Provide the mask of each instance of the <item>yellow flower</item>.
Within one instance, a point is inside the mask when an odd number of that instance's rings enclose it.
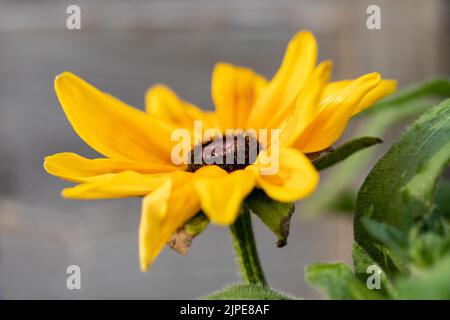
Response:
[[[171,236],[177,229],[202,210],[212,222],[223,225],[231,225],[237,217],[243,200],[256,187],[262,188],[269,197],[279,201],[290,202],[306,197],[315,189],[320,177],[305,154],[325,150],[338,139],[353,115],[370,106],[379,99],[395,90],[396,82],[392,80],[381,80],[379,73],[370,73],[353,80],[330,82],[331,62],[325,61],[316,66],[317,46],[314,36],[309,32],[302,31],[295,35],[288,45],[282,64],[272,80],[268,81],[262,76],[249,69],[222,63],[216,64],[212,77],[212,98],[216,108],[215,112],[208,112],[180,99],[167,86],[157,85],[149,89],[146,95],[146,113],[131,107],[110,95],[100,91],[73,74],[64,72],[55,79],[55,90],[66,116],[76,132],[87,144],[106,157],[97,159],[87,159],[73,153],[59,153],[45,158],[44,166],[48,173],[79,184],[63,190],[62,195],[67,198],[88,199],[144,196],[139,233],[140,268],[144,271],[150,266]],[[224,133],[226,129],[280,129],[279,142],[279,169],[275,174],[267,175],[261,174],[264,165],[262,157],[268,156],[266,152],[261,152],[255,161],[235,170],[218,165],[204,165],[192,171],[185,165],[173,165],[171,153],[175,143],[171,138],[172,131],[181,127],[193,132],[195,120],[202,121],[204,128],[218,128]]]

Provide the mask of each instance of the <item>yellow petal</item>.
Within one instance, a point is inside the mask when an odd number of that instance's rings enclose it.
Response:
[[[194,121],[203,121],[203,125],[204,129],[213,128],[218,125],[213,112],[208,111],[204,111],[192,104],[182,100],[168,87],[164,85],[158,84],[149,89],[146,94],[146,108],[149,113],[174,124],[175,126],[188,129],[193,129]]]
[[[358,113],[371,106],[379,100],[388,95],[395,92],[397,85],[397,81],[388,79],[382,79],[377,86],[370,91],[361,101],[358,105],[353,114],[354,115]],[[349,85],[351,84],[352,80],[343,80],[329,83],[325,88],[324,93],[323,91],[322,105],[326,104],[326,102],[330,100],[334,100],[336,95],[341,95],[343,90]]]
[[[312,121],[297,138],[293,146],[305,153],[316,152],[327,148],[339,138],[345,129],[350,118],[360,103],[367,93],[377,86],[380,80],[380,75],[376,72],[362,76],[355,80],[337,95],[333,95],[333,99],[329,98],[325,101],[321,101],[320,109]]]
[[[301,90],[314,68],[317,56],[317,43],[312,33],[307,31],[301,31],[293,37],[288,46],[282,63],[276,74],[270,82],[266,90],[261,94],[252,111],[249,122],[249,126],[255,128],[265,128],[272,118],[283,119],[287,114],[292,106],[294,100]]]
[[[169,160],[172,144],[170,137],[172,128],[167,124],[144,112],[129,106],[108,94],[102,92],[73,74],[65,71],[55,79],[55,89],[60,102],[68,119],[79,136],[96,151],[108,157],[120,159],[126,159],[145,162],[150,162],[157,158]]]
[[[255,184],[255,176],[252,172],[241,170],[235,171],[229,174],[222,169],[216,166],[205,166],[195,172],[194,185],[197,192],[200,198],[201,206],[204,212],[212,222],[223,225],[231,225],[236,219],[239,213],[243,201],[248,194],[252,191]]]
[[[197,213],[200,209],[199,201],[196,193],[192,185],[189,181],[190,177],[184,176],[181,180],[172,178],[168,180],[159,188],[152,193],[146,196],[143,201],[141,219],[139,230],[139,247],[140,267],[143,272],[149,268],[173,233],[180,227]]]
[[[247,68],[240,67],[225,63],[217,63],[214,69],[212,77],[212,98],[216,108],[216,112],[220,127],[223,132],[227,129],[246,129],[248,118],[255,101],[267,85],[267,80],[262,76]]]
[[[89,177],[112,173],[118,173],[124,171],[134,171],[145,174],[152,173],[162,173],[177,170],[177,167],[165,164],[151,164],[138,162],[130,160],[111,159],[107,158],[89,159],[85,158],[74,153],[65,152],[47,156],[44,161],[44,167],[47,172],[63,179],[76,182],[86,182]]]
[[[170,173],[150,174],[142,174],[131,171],[126,171],[116,174],[112,173],[86,178],[85,179],[86,182],[71,188],[63,189],[62,196],[66,198],[77,199],[96,199],[117,198],[143,196],[151,192],[160,186],[170,178]]]
[[[331,61],[324,61],[314,71],[299,95],[296,99],[295,102],[294,108],[284,121],[280,127],[281,130],[280,135],[280,146],[290,146],[296,139],[307,125],[312,121],[313,117],[318,110],[318,106],[324,88],[330,77],[332,64]]]
[[[296,149],[290,148],[280,148],[279,153],[279,167],[277,173],[272,175],[264,175],[260,174],[263,166],[259,160],[253,165],[246,168],[247,171],[253,171],[257,176],[257,183],[266,193],[270,198],[283,202],[292,202],[306,197],[314,191],[319,181],[319,174],[306,156]]]

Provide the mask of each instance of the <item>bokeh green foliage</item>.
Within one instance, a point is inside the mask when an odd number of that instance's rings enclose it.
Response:
[[[353,213],[355,244],[353,250],[354,270],[342,263],[323,263],[309,265],[306,269],[306,279],[314,286],[324,292],[332,299],[450,299],[450,236],[449,217],[450,185],[442,176],[448,168],[450,161],[450,98],[428,110],[404,131],[369,173],[357,195],[355,206],[346,206]],[[366,269],[375,264],[381,272],[382,280],[380,289],[369,290],[366,281],[372,275]],[[389,103],[397,101],[415,106],[421,95],[410,91],[407,97],[413,97],[411,101],[400,96],[391,98]],[[450,89],[448,81],[441,80],[433,83],[441,95],[446,83]],[[383,102],[379,106],[383,113],[399,105]],[[434,86],[428,84],[418,87],[418,92],[423,93],[425,89],[430,90]]]

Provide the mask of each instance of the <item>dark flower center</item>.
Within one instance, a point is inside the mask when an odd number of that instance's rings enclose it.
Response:
[[[260,148],[258,141],[255,136],[244,132],[231,135],[221,136],[215,137],[209,141],[198,144],[192,149],[188,155],[188,172],[194,172],[206,165],[217,165],[229,173],[238,170],[243,169],[247,166],[255,162]]]

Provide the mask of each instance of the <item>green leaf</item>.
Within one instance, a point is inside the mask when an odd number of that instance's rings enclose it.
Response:
[[[428,232],[418,236],[412,243],[410,255],[415,264],[419,267],[425,268],[431,266],[435,264],[439,261],[445,256],[450,254],[450,235],[442,235],[432,232]]]
[[[357,279],[350,268],[346,265],[342,263],[315,263],[307,266],[305,269],[305,278],[311,285],[319,289],[325,293],[329,299],[337,300],[368,299],[381,299],[382,297],[377,293],[368,289]]]
[[[382,140],[378,138],[372,137],[361,137],[348,142],[328,153],[325,153],[324,155],[313,161],[313,163],[317,170],[322,170],[331,166],[339,162],[344,160],[350,156],[354,153],[358,151],[382,142]]]
[[[409,239],[410,247],[409,254],[412,261],[418,268],[427,268],[433,265],[439,261],[444,257],[450,254],[450,231],[448,226],[444,223],[440,212],[436,206],[423,220],[416,223],[409,233]]]
[[[392,226],[388,224],[382,223],[372,220],[368,219],[364,217],[362,222],[365,228],[369,233],[372,236],[378,240],[385,245],[394,250],[405,260],[404,263],[406,263],[409,248],[408,237],[399,230]]]
[[[329,299],[340,300],[347,300],[352,299],[351,289],[350,291],[348,284],[355,276],[349,267],[342,263],[313,263],[305,267],[305,278],[312,286],[316,287],[325,293]]]
[[[381,294],[386,297],[396,297],[397,293],[394,287],[388,278],[385,272],[367,253],[367,252],[356,243],[353,244],[352,254],[354,266],[355,273],[358,278],[362,283],[366,283],[368,278],[372,274],[367,272],[369,266],[375,265],[379,267],[382,271],[381,276]]]
[[[438,179],[447,166],[450,158],[450,98],[424,114],[411,126],[407,129],[375,166],[365,180],[358,194],[354,222],[355,241],[389,274],[394,274],[400,271],[394,262],[397,258],[393,252],[380,241],[369,234],[362,222],[364,217],[368,219],[384,223],[398,229],[404,233],[408,231],[414,222],[422,218],[432,210],[435,186]]]
[[[279,247],[284,247],[287,243],[287,238],[289,234],[290,220],[295,208],[294,203],[285,203],[274,200],[268,197],[262,189],[255,189],[245,200],[245,204],[250,208],[252,212],[256,214],[262,221],[276,236],[278,240],[277,245]]]
[[[447,219],[450,219],[450,181],[448,181],[442,180],[438,185],[436,192],[435,199],[435,203],[437,207],[438,212],[444,217]]]
[[[398,280],[396,286],[399,292],[398,299],[431,300],[450,300],[450,256],[448,256],[440,261],[431,268],[419,273],[418,273],[411,277]]]
[[[356,192],[353,192],[349,190],[342,190],[336,197],[335,199],[331,200],[331,202],[327,204],[326,208],[331,209],[333,214],[334,213],[346,215],[353,215],[355,208],[356,196]]]
[[[200,298],[200,299],[205,300],[292,300],[293,298],[285,295],[266,287],[255,285],[233,285],[226,288],[222,290]]]

